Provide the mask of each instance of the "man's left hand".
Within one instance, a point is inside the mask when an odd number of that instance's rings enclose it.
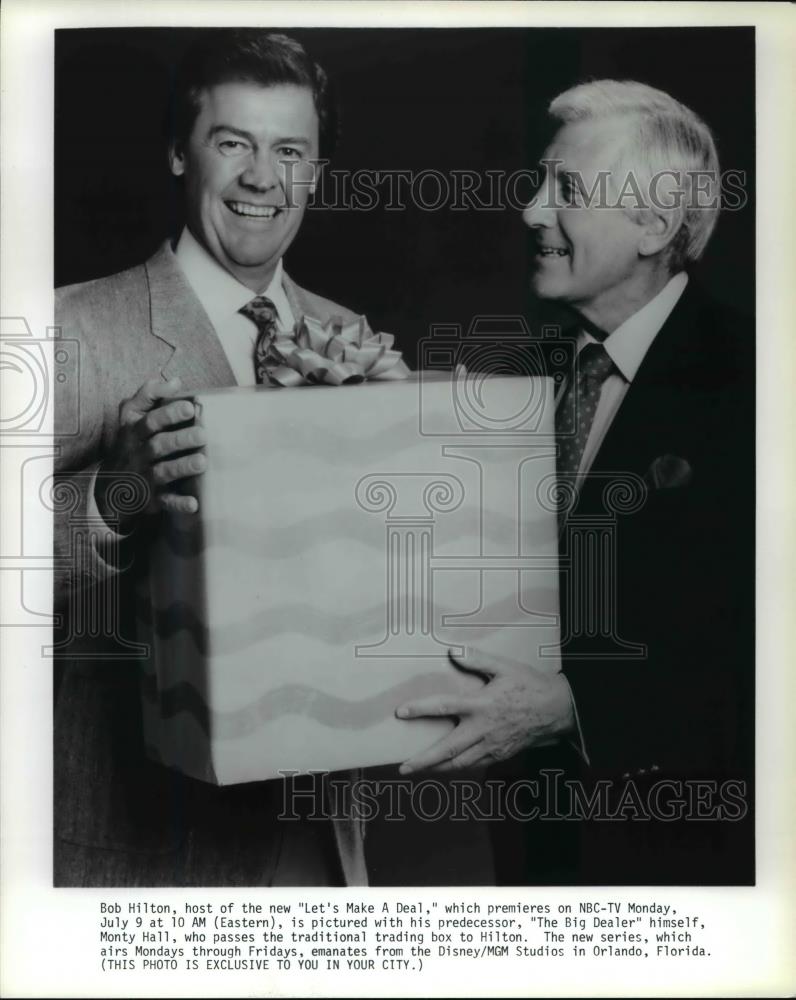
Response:
[[[406,703],[397,709],[396,716],[401,719],[450,716],[458,718],[458,724],[448,735],[400,766],[400,772],[404,774],[420,770],[439,772],[485,766],[511,757],[528,747],[552,744],[573,731],[575,724],[571,693],[563,674],[543,672],[532,667],[469,649],[464,657],[448,653],[456,667],[485,676],[487,682],[482,690],[475,694],[463,696],[437,695]]]

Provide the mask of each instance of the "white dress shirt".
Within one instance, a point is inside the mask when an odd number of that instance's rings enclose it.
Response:
[[[186,226],[179,239],[175,253],[177,261],[194,293],[199,300],[218,336],[238,385],[251,386],[256,384],[254,365],[254,348],[257,337],[257,329],[255,323],[238,311],[257,295],[265,295],[273,302],[277,312],[277,327],[282,334],[292,332],[295,320],[283,286],[283,266],[280,258],[270,283],[261,292],[254,292],[222,267],[199,243]]]
[[[671,278],[667,284],[654,298],[611,333],[602,343],[616,368],[605,380],[579,467],[577,487],[589,471],[627,391],[652,343],[678,302],[688,283],[686,272],[680,272]],[[591,334],[581,329],[576,340],[577,354],[589,343],[597,342]],[[565,387],[561,387],[558,403]]]

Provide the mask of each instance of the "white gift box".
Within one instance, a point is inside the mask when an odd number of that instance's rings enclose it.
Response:
[[[200,507],[198,515],[164,515],[151,552],[147,618],[152,651],[144,679],[145,738],[152,757],[191,776],[221,785],[313,770],[333,770],[403,761],[446,734],[455,722],[450,719],[397,720],[394,709],[409,699],[447,691],[478,692],[484,679],[453,666],[447,650],[478,650],[543,670],[559,671],[557,520],[550,498],[555,480],[552,381],[528,377],[428,376],[347,386],[211,390],[197,394],[198,418],[207,433],[207,472],[194,482]]]

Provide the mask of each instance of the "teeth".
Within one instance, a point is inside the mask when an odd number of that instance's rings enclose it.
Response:
[[[276,206],[258,206],[250,204],[238,202],[227,202],[228,207],[236,214],[245,216],[272,219],[276,214],[278,210]]]
[[[537,252],[543,256],[565,256],[569,253],[565,248],[544,247],[540,247]]]

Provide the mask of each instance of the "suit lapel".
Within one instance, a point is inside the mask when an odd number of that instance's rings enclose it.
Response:
[[[189,389],[236,386],[236,381],[214,328],[183,274],[168,241],[147,263],[146,268],[150,294],[152,334],[171,348],[171,353],[160,371],[164,378],[179,376]]]
[[[689,285],[652,344],[625,396],[583,486],[581,510],[589,510],[600,504],[606,475],[628,473],[643,476],[654,459],[662,454],[687,455],[699,428],[694,426],[694,404],[698,398],[699,360],[699,340],[694,325],[696,291]]]
[[[303,291],[287,274],[283,272],[283,276],[282,285],[289,303],[295,322],[299,322],[301,318],[309,312]]]
[[[296,323],[304,316],[310,316],[324,324],[333,317],[343,318],[341,314],[349,312],[333,303],[307,291],[296,284],[284,271],[282,284]]]

